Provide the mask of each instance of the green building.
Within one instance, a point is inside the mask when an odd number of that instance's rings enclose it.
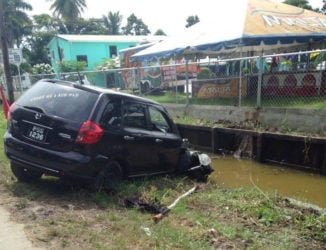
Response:
[[[68,61],[72,60],[81,61],[85,61],[87,66],[85,71],[93,71],[96,65],[101,63],[103,58],[119,58],[119,52],[120,50],[135,46],[140,44],[162,40],[163,36],[133,36],[111,35],[55,35],[48,45],[49,56],[51,60],[51,64],[55,72],[58,73],[58,63],[62,61]],[[113,73],[103,72],[101,73],[88,73],[88,79],[91,78],[91,83],[97,86],[110,87],[120,87],[120,85],[124,85],[121,78],[115,76],[116,80],[112,80]]]
[[[95,64],[101,62],[103,58],[114,58],[119,56],[119,52],[120,50],[135,46],[142,43],[158,41],[162,39],[162,36],[142,36],[100,35],[55,35],[48,44],[49,54],[52,66],[56,72],[58,72],[57,63],[64,60],[71,60],[84,61],[88,64],[86,70],[93,70]]]

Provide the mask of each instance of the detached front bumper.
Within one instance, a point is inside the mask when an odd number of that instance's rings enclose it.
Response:
[[[188,169],[186,171],[189,175],[197,180],[197,181],[206,182],[209,176],[214,170],[211,166],[211,159],[207,154],[201,153],[197,151],[190,151],[190,165]]]

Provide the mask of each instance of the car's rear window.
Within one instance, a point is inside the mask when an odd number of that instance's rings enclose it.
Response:
[[[88,118],[93,107],[98,97],[96,93],[89,92],[68,86],[47,82],[37,82],[32,88],[27,91],[17,100],[17,104],[23,106],[30,108],[35,108],[35,110],[41,110],[48,115],[52,115],[76,121],[84,121]]]

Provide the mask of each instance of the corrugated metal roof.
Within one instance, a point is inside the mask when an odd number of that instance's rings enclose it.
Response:
[[[135,36],[115,35],[58,35],[56,36],[60,38],[66,40],[70,42],[140,42],[152,42],[161,40],[167,37],[163,36]]]

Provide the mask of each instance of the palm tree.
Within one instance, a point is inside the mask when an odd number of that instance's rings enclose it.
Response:
[[[61,24],[64,28],[65,32],[63,33],[75,33],[74,25],[75,23],[81,15],[81,14],[86,6],[86,0],[47,0],[53,2],[49,9],[53,10],[53,11],[56,16],[62,19]]]
[[[48,0],[53,2],[50,8],[52,10],[53,10],[55,15],[57,15],[67,22],[70,22],[75,20],[78,19],[86,6],[86,0]]]
[[[27,27],[31,28],[32,22],[24,11],[27,10],[32,10],[32,6],[22,0],[0,0],[0,23],[0,40],[1,48],[3,55],[3,61],[5,74],[6,78],[6,82],[8,90],[9,103],[14,103],[14,93],[11,74],[10,69],[8,51],[8,44],[11,48],[15,41],[18,48],[22,38],[26,33],[26,29]]]
[[[22,40],[22,37],[31,33],[32,25],[32,21],[24,11],[32,10],[32,6],[22,0],[3,0],[4,15],[5,25],[7,33],[7,40],[10,47],[15,43],[18,48]]]
[[[119,35],[120,33],[120,28],[122,20],[122,15],[120,15],[119,11],[115,13],[114,13],[110,11],[107,16],[103,15],[104,26],[105,26],[108,31],[108,34],[111,35]]]

